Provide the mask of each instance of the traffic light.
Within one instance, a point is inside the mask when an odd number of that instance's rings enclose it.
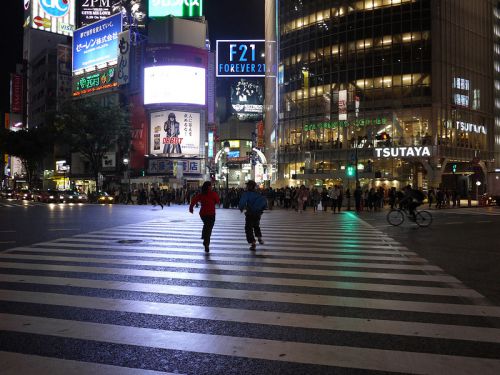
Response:
[[[144,177],[145,175],[145,170],[141,170],[141,176]]]
[[[356,171],[355,166],[351,165],[348,165],[346,169],[346,173],[347,177],[354,177],[356,173]]]
[[[457,164],[452,164],[452,170],[453,174],[455,174],[457,170]]]

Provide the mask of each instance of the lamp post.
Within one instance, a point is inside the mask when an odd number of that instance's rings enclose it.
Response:
[[[229,141],[225,140],[223,144],[224,151],[225,155],[225,167],[226,171],[225,175],[226,179],[226,187],[225,191],[224,208],[229,208],[229,174],[228,157],[230,150],[230,145]]]
[[[479,186],[483,185],[482,184],[481,181],[476,181],[476,199],[478,203],[477,203],[479,207]]]
[[[127,180],[127,195],[130,191],[130,179],[129,164],[129,160],[128,158],[124,158],[123,161],[123,163],[125,166],[126,167],[125,176]]]

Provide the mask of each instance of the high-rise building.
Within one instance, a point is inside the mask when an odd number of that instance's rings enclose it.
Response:
[[[279,181],[283,184],[303,183],[310,185],[353,184],[358,179],[362,186],[401,187],[408,184],[424,188],[444,186],[464,194],[475,190],[476,181],[484,181],[488,168],[493,168],[495,144],[495,108],[493,77],[498,68],[494,62],[494,10],[497,2],[486,0],[469,1],[465,0],[280,0],[278,14],[280,47],[279,66],[280,96],[279,123]]]

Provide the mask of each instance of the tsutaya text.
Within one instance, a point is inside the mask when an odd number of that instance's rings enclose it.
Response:
[[[431,157],[431,148],[427,146],[423,146],[421,147],[404,147],[382,148],[375,148],[375,154],[377,158],[387,158],[398,157],[402,158],[415,157]]]

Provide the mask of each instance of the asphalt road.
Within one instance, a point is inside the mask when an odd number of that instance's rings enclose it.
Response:
[[[387,211],[376,213],[363,213],[360,217],[367,222],[400,242],[426,259],[444,269],[446,273],[455,276],[468,286],[478,291],[495,304],[500,304],[500,207],[429,210],[433,215],[433,224],[427,229],[418,228],[415,224],[406,222],[400,227],[394,227],[388,224],[386,220]]]
[[[434,224],[424,231],[410,223],[394,229],[386,224],[385,213],[351,213],[266,211],[261,219],[265,244],[257,244],[257,251],[250,251],[243,232],[243,215],[237,210],[219,209],[208,255],[200,241],[201,219],[188,213],[186,206],[155,208],[151,206],[124,206],[17,204],[0,202],[0,350],[1,375],[31,374],[48,375],[91,374],[122,375],[197,374],[288,374],[411,374],[497,375],[500,371],[500,304],[495,302],[498,297],[498,238],[489,233],[499,229],[499,211],[492,209],[469,209],[434,212]]]
[[[472,288],[487,296],[493,303],[500,304],[500,207],[430,210],[434,217],[431,228],[421,229],[413,224],[405,222],[401,227],[393,227],[386,222],[387,209],[380,212],[363,212],[359,217],[368,223],[386,233],[431,262],[443,268],[445,272],[456,277]],[[14,247],[85,233],[92,231],[164,217],[170,217],[175,206],[162,209],[158,206],[95,205],[91,204],[43,204],[30,202],[0,201],[0,251]],[[175,210],[174,216],[179,212]]]

